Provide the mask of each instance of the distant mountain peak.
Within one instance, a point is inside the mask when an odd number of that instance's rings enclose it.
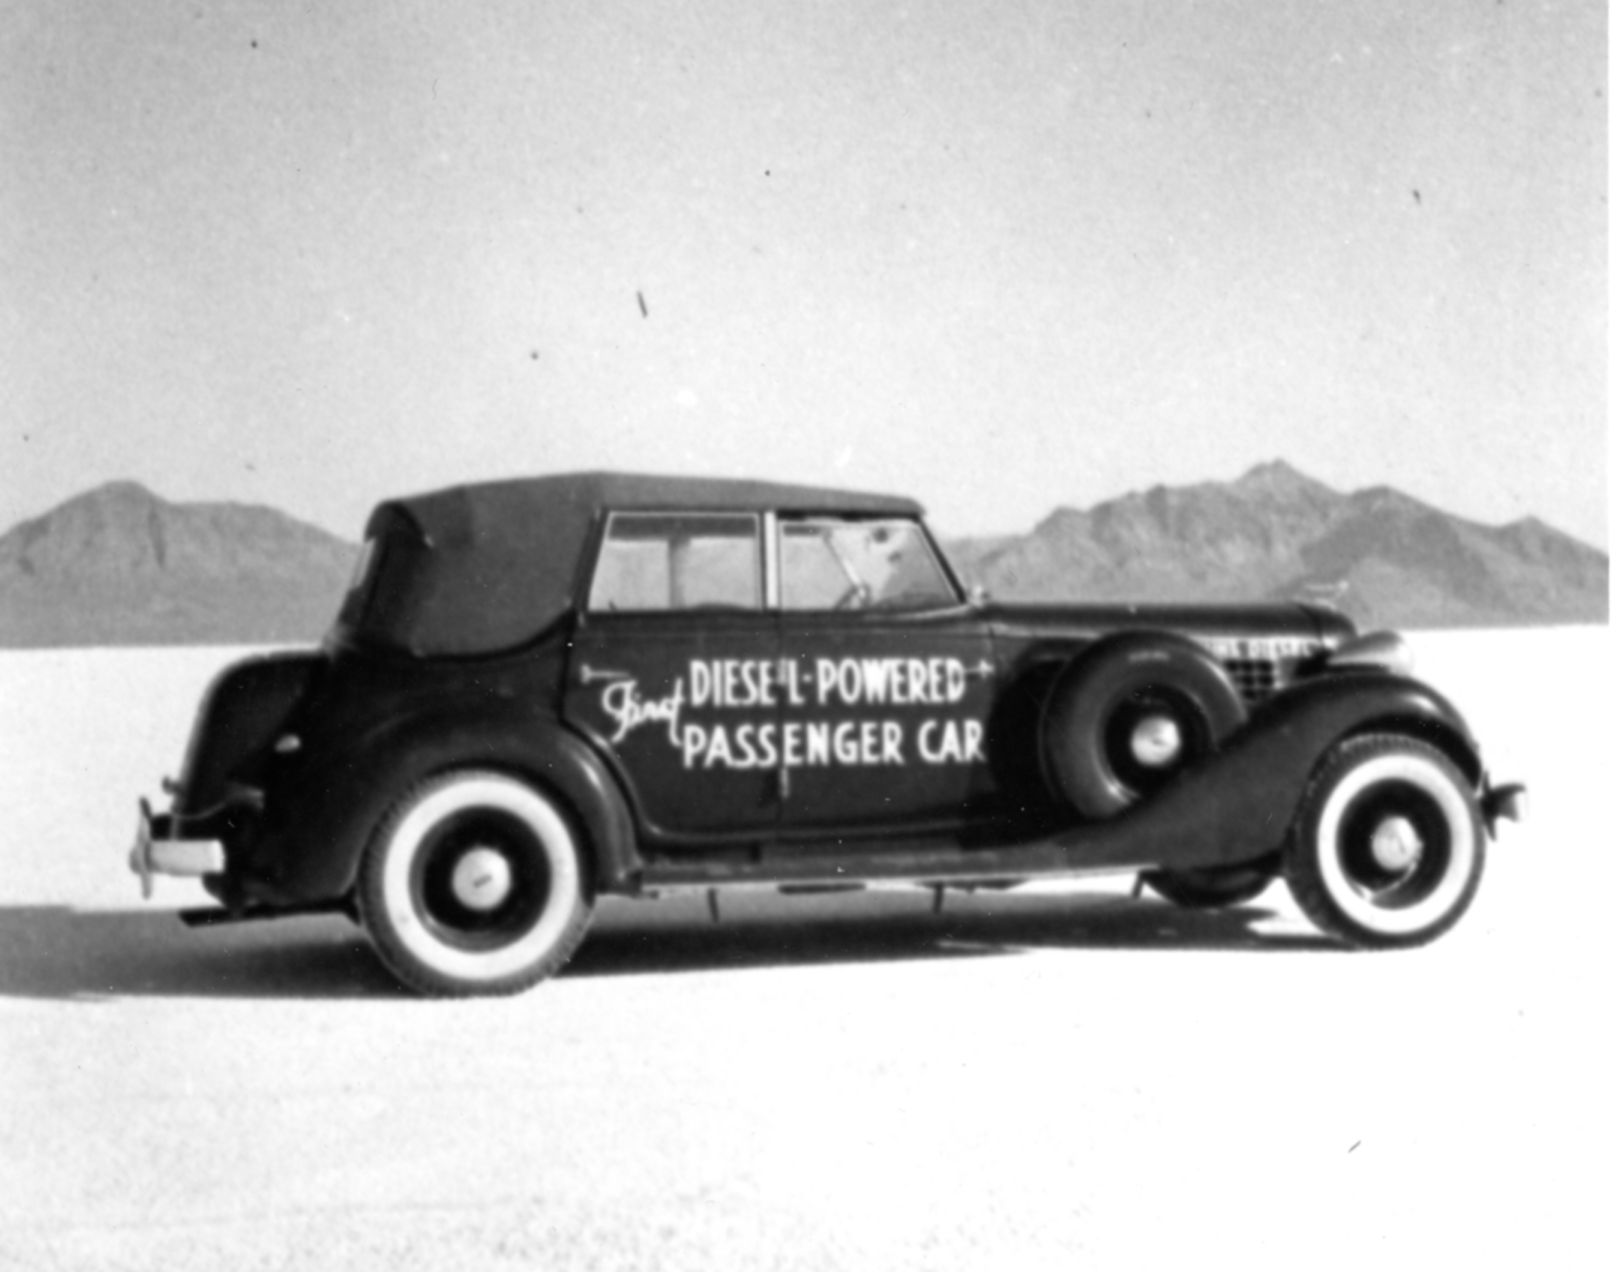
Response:
[[[156,502],[162,502],[159,497],[146,486],[132,479],[115,479],[92,488],[77,498],[87,500],[126,498],[138,499]]]
[[[147,487],[135,480],[121,479],[101,484],[68,499],[45,514],[44,518],[58,518],[78,510],[93,509],[149,509],[169,506],[167,502]]]
[[[1307,482],[1311,480],[1283,458],[1276,458],[1255,464],[1239,480],[1243,481],[1276,482],[1291,482],[1296,481]]]
[[[1337,492],[1330,487],[1300,471],[1283,459],[1278,458],[1255,465],[1229,485],[1241,494],[1294,494],[1336,496]]]
[[[353,545],[271,509],[230,503],[171,503],[135,481],[122,480],[97,486],[0,535],[0,645],[180,643],[197,640],[260,641],[314,637],[333,615],[357,551]]]
[[[1418,515],[1432,514],[1441,517],[1453,517],[1391,486],[1380,484],[1356,490],[1348,498],[1357,510],[1377,515],[1387,514]]]

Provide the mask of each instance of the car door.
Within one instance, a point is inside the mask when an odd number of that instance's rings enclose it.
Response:
[[[778,533],[781,663],[795,693],[780,700],[781,828],[786,835],[808,836],[828,832],[944,830],[964,821],[996,791],[985,750],[986,728],[994,698],[995,671],[990,633],[959,597],[920,524],[913,519],[781,518]]]
[[[749,513],[617,513],[607,520],[585,608],[578,621],[566,683],[565,717],[611,756],[637,812],[640,832],[650,839],[699,842],[774,832],[779,806],[777,727],[779,689],[776,615],[764,605],[761,518]]]

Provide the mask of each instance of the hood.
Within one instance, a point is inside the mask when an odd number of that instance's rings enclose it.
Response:
[[[1311,645],[1333,647],[1358,634],[1354,623],[1341,613],[1316,606],[1295,603],[1183,605],[1161,604],[1007,604],[989,603],[980,608],[982,616],[1006,634],[1061,636],[1089,640],[1121,631],[1163,630],[1206,641],[1292,639]]]

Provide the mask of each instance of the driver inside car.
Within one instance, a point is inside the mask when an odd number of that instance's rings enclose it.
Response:
[[[866,532],[865,549],[866,570],[871,590],[870,605],[881,608],[916,608],[938,600],[933,572],[925,556],[911,542],[911,533],[901,525],[885,523],[876,525]]]

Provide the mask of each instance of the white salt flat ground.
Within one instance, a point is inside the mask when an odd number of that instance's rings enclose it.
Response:
[[[201,687],[234,650],[0,654],[0,1265],[34,1269],[407,1268],[807,1269],[1153,1267],[1180,1257],[1248,1268],[1437,1267],[1457,1258],[1550,1268],[1603,1262],[1608,1143],[1605,918],[1609,883],[1606,629],[1420,636],[1421,672],[1467,711],[1498,775],[1531,784],[1535,818],[1494,846],[1482,895],[1460,928],[1430,949],[1393,955],[1349,955],[1314,938],[1279,887],[1244,912],[1204,918],[1127,896],[1126,881],[953,901],[938,918],[915,892],[824,902],[743,899],[715,929],[694,902],[610,904],[566,975],[513,1001],[419,1002],[393,989],[354,929],[333,918],[188,932],[171,915],[200,892],[168,880],[145,906],[123,864],[136,798],[176,768]]]

